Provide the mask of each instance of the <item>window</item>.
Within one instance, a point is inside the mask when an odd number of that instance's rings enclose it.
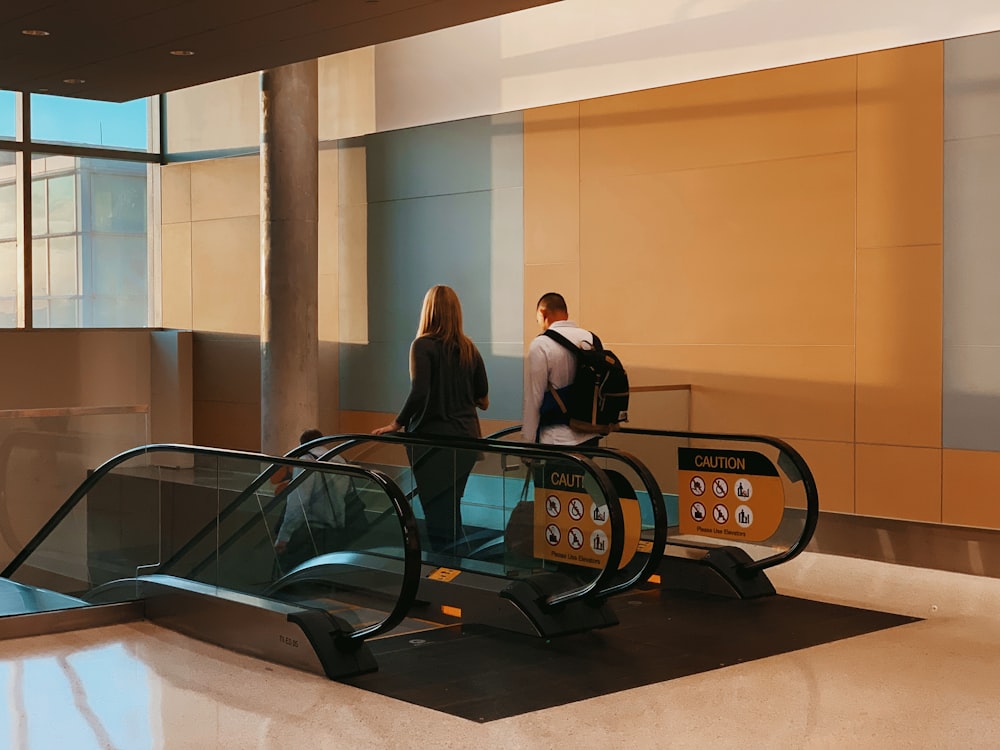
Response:
[[[119,104],[31,94],[31,107],[20,107],[23,95],[0,91],[0,142],[0,185],[0,328],[17,326],[30,304],[30,322],[22,320],[20,324],[35,328],[70,327],[144,327],[149,325],[149,281],[152,245],[148,228],[149,191],[159,155],[147,151],[147,143],[158,143],[147,113],[153,109],[149,99]],[[30,165],[19,165],[21,154],[30,155]],[[17,132],[31,133],[22,141],[12,137]],[[16,117],[31,115],[19,128]],[[29,279],[23,276],[30,262]]]
[[[16,133],[15,124],[16,126],[16,101],[14,92],[4,91],[0,91],[0,139],[7,140],[13,140]]]
[[[148,100],[140,99],[124,103],[114,103],[44,95],[31,94],[31,140],[37,143],[42,142],[81,145],[146,151],[148,142]]]
[[[33,322],[35,327],[140,327],[148,325],[148,289],[147,172],[150,167],[144,163],[90,158],[41,156],[32,165],[33,261]]]
[[[11,328],[16,326],[17,316],[17,191],[14,168],[0,167],[0,328]]]

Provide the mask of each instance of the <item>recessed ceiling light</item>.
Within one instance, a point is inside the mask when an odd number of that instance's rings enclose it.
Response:
[[[21,32],[23,35],[37,37],[45,37],[50,35],[50,32],[44,30],[38,29],[23,29]]]
[[[196,53],[191,50],[179,49],[177,50],[171,50],[168,54],[175,56],[192,56]]]
[[[63,79],[63,83],[74,85],[81,84],[85,83],[85,79],[77,78],[67,78]]]

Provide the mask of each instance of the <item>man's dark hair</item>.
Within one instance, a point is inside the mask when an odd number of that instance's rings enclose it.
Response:
[[[304,431],[300,436],[300,444],[303,444],[319,438],[323,437],[323,433],[319,430],[315,428],[311,428]]]
[[[561,294],[554,292],[549,292],[541,296],[536,306],[536,309],[543,309],[549,311],[568,313],[568,309],[564,298]]]

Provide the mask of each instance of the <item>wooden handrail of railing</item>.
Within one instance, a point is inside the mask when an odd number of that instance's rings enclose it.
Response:
[[[128,405],[94,406],[90,407],[58,407],[0,410],[0,419],[40,418],[49,417],[68,417],[114,415],[119,414],[146,414],[150,412],[149,404],[132,404]]]

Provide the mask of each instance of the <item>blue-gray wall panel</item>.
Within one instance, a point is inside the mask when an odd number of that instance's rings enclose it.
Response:
[[[1000,347],[990,346],[945,346],[944,351],[944,399],[943,444],[945,448],[989,451],[1000,451],[1000,352]]]
[[[491,408],[486,416],[498,419],[519,419],[522,382],[523,234],[523,158],[521,114],[517,113],[368,136],[363,141],[367,149],[368,209],[368,345],[341,345],[341,409],[393,412],[399,409],[408,390],[407,351],[416,331],[423,295],[436,283],[454,287],[462,300],[465,330],[481,350],[491,382]]]
[[[992,135],[1000,135],[1000,33],[992,33],[945,41],[944,47],[944,95],[945,99],[944,136],[946,140]]]
[[[462,300],[464,323],[468,336],[480,340],[490,340],[489,293],[490,289],[491,219],[491,192],[477,192],[389,202],[370,205],[368,217],[368,265],[369,341],[411,340],[415,333],[423,298],[427,290],[435,284],[446,284],[454,288]]]
[[[513,187],[522,185],[522,118],[520,112],[375,134],[366,137],[368,182],[368,201],[372,203],[418,197],[488,190],[499,187]]]
[[[341,344],[339,369],[340,377],[340,408],[348,410],[375,411],[396,413],[402,406],[409,389],[408,363],[409,341],[386,343],[373,342],[366,345],[356,344]]]
[[[997,291],[997,281],[1000,277],[1000,218],[996,196],[1000,194],[1000,33],[947,41],[945,45],[945,99],[943,285],[943,368],[942,441],[945,448],[977,450],[1000,450],[1000,346],[1000,295]]]
[[[997,197],[1000,193],[1000,135],[946,142],[944,154],[944,177],[943,333],[945,345],[977,345],[1000,346],[1000,294],[997,287],[1000,273],[1000,204]]]

